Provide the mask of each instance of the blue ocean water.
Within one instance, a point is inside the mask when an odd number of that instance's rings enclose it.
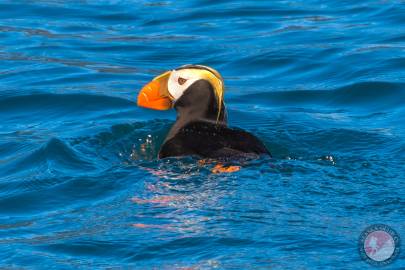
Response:
[[[405,129],[405,6],[402,0],[350,1],[217,1],[201,0],[179,1],[18,1],[2,0],[0,8],[0,267],[10,269],[215,269],[373,269],[357,254],[358,239],[363,229],[372,224],[381,223],[391,226],[405,240]],[[146,82],[162,72],[189,63],[209,65],[219,70],[225,79],[226,91],[225,99],[231,125],[245,129],[261,137],[274,156],[246,162],[241,171],[230,174],[211,174],[209,165],[203,166],[191,158],[162,160],[155,159],[160,146],[175,118],[175,113],[147,110],[136,106],[137,93]],[[405,268],[405,251],[401,250],[398,260],[384,269]]]

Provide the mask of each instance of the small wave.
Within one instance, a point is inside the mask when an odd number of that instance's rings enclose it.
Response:
[[[42,168],[42,170],[62,171],[66,172],[71,170],[76,172],[79,171],[86,171],[94,169],[92,163],[85,158],[62,140],[56,138],[52,138],[42,146],[36,150],[7,165],[4,169],[3,174],[11,174],[15,173],[20,174],[27,170],[30,170],[36,168]]]
[[[297,90],[287,91],[265,92],[243,95],[236,97],[231,97],[230,100],[237,103],[253,103],[264,104],[272,106],[284,106],[288,105],[295,106],[309,106],[318,105],[344,107],[354,107],[368,109],[375,109],[375,107],[384,108],[391,108],[402,105],[402,102],[405,98],[405,84],[401,83],[377,82],[363,82],[346,86],[333,90]]]
[[[47,112],[52,111],[71,114],[77,112],[104,110],[107,108],[126,108],[135,105],[130,100],[117,97],[97,95],[81,94],[30,94],[32,95],[27,95],[8,97],[0,99],[0,114],[8,114],[11,112],[23,112],[27,113],[35,111],[37,113],[40,111],[45,111]]]
[[[152,160],[156,159],[160,147],[171,125],[171,123],[166,120],[151,120],[153,121],[140,122],[129,124],[118,124],[111,127],[109,131],[104,131],[93,136],[81,137],[73,139],[71,142],[74,146],[87,152],[92,152],[97,155],[97,159],[101,159],[99,162],[107,161],[112,163],[117,162],[121,163],[123,162],[128,164],[140,160]]]

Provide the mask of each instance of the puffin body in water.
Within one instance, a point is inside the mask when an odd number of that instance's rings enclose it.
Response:
[[[223,100],[224,92],[224,86],[222,77],[217,71],[209,67],[200,65],[186,65],[171,71],[168,71],[155,78],[143,88],[139,94],[137,102],[139,106],[152,109],[165,110],[173,108],[177,111],[177,118],[159,151],[159,158],[186,156],[197,156],[203,158],[212,158],[216,159],[227,158],[235,158],[254,155],[271,155],[262,142],[255,136],[240,129],[235,129],[227,127],[227,117],[225,105]]]

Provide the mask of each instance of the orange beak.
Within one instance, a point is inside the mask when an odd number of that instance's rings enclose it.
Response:
[[[169,71],[157,77],[143,87],[138,96],[137,101],[137,106],[158,110],[167,110],[172,108],[172,100],[170,97],[168,90],[168,80],[171,72]]]

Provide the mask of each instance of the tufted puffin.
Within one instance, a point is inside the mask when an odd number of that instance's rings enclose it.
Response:
[[[138,106],[152,109],[163,110],[174,108],[177,112],[177,118],[162,145],[158,155],[159,158],[187,156],[195,156],[212,159],[230,159],[248,156],[270,155],[264,144],[255,136],[241,129],[229,128],[227,124],[227,115],[224,100],[224,83],[220,74],[212,68],[201,65],[186,65],[164,73],[156,77],[142,88],[138,96],[137,102]]]

